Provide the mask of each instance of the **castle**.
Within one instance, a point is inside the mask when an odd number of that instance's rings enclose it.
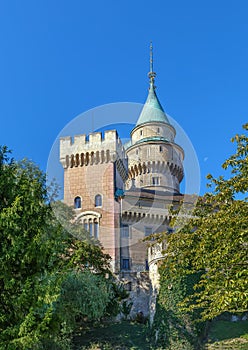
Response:
[[[156,94],[154,81],[157,74],[153,71],[153,60],[151,47],[150,58],[149,87],[148,96],[135,126],[131,132],[130,140],[127,144],[123,145],[116,130],[107,130],[104,134],[97,132],[75,136],[73,142],[71,137],[61,137],[60,142],[60,161],[64,169],[64,202],[70,206],[74,206],[77,217],[91,236],[99,240],[112,259],[112,268],[113,272],[124,278],[128,289],[139,295],[143,290],[145,298],[149,293],[149,283],[148,272],[150,268],[150,280],[157,274],[156,265],[157,256],[150,251],[148,256],[147,243],[144,242],[144,238],[156,232],[168,231],[170,222],[169,207],[180,202],[183,196],[180,192],[180,184],[184,175],[183,169],[184,151],[180,146],[174,142],[176,133],[175,129],[170,123]],[[143,306],[137,305],[137,310]]]

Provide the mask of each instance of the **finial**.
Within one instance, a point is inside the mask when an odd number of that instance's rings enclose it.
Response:
[[[151,88],[155,89],[154,82],[156,75],[156,74],[153,70],[153,45],[151,40],[150,45],[150,73],[149,71],[148,75],[150,82],[150,88]]]

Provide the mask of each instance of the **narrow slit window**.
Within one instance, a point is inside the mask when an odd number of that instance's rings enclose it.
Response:
[[[160,185],[160,178],[158,177],[152,177],[152,185],[156,185],[154,186]]]

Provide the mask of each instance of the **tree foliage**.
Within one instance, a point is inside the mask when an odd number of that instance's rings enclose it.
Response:
[[[247,251],[248,243],[247,237],[248,231],[248,204],[246,195],[248,188],[248,138],[246,134],[237,135],[231,140],[237,144],[237,152],[224,162],[222,168],[230,171],[230,176],[226,179],[222,176],[216,179],[208,175],[213,191],[200,198],[196,207],[190,218],[186,218],[184,225],[181,225],[181,229],[173,234],[163,234],[158,240],[166,240],[167,244],[166,254],[161,268],[165,275],[169,278],[167,271],[173,272],[175,276],[192,275],[196,273],[201,273],[200,281],[194,286],[194,292],[186,297],[180,305],[187,310],[200,309],[202,319],[210,319],[224,312],[240,312],[247,311],[248,289]],[[248,123],[243,128],[248,131]],[[173,213],[176,219],[178,211]],[[185,209],[185,218],[187,213],[187,207]],[[184,208],[180,208],[182,213]]]
[[[192,311],[181,310],[178,305],[186,296],[192,293],[194,284],[199,280],[199,275],[195,274],[189,275],[178,275],[169,269],[165,269],[163,266],[159,269],[160,275],[160,288],[156,306],[156,312],[152,329],[154,338],[155,334],[156,345],[160,345],[162,349],[175,350],[179,349],[188,350],[199,349],[200,339],[203,333],[205,327],[205,323],[196,323],[195,320],[198,316],[198,312],[196,310]]]
[[[70,317],[74,320],[78,313],[89,319],[101,317],[104,313],[111,296],[108,292],[112,284],[104,278],[109,266],[109,257],[104,254],[100,246],[95,242],[82,230],[82,226],[73,222],[73,211],[62,203],[50,203],[45,183],[45,175],[32,163],[26,160],[19,163],[9,158],[9,153],[7,147],[1,147],[0,152],[0,304],[0,349],[41,349],[45,339],[51,341],[59,339],[64,326]],[[77,297],[70,313],[68,298],[70,294]],[[77,287],[88,292],[85,298],[79,297],[76,290],[71,290]],[[55,217],[52,206],[56,205],[59,218]]]

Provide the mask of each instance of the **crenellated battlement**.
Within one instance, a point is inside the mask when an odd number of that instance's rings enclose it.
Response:
[[[94,148],[97,144],[104,146],[103,147],[107,144],[114,144],[116,143],[117,145],[121,144],[121,141],[116,130],[108,130],[103,133],[102,132],[98,132],[90,133],[87,138],[87,134],[76,135],[73,137],[69,136],[63,137],[60,138],[60,147],[67,148],[71,150],[80,147],[80,150],[85,151],[86,149],[89,150],[90,148]]]
[[[64,168],[78,166],[90,165],[109,162],[113,162],[119,159],[125,159],[125,151],[121,141],[116,130],[108,130],[103,133],[99,132],[90,133],[87,138],[86,134],[79,135],[75,135],[74,138],[70,137],[60,137],[60,161]]]

